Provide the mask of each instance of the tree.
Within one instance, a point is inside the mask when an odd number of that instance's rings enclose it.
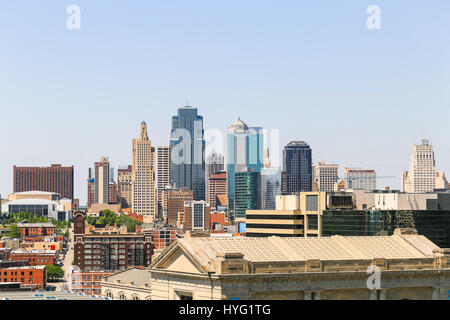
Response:
[[[48,265],[46,266],[47,272],[47,278],[49,282],[55,282],[60,279],[64,277],[64,271],[61,267],[52,265]]]
[[[9,233],[9,237],[13,239],[20,238],[20,231],[18,227],[17,228],[17,224],[13,224],[10,228]]]

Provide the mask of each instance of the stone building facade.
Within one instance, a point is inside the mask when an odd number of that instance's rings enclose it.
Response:
[[[151,300],[227,300],[232,299],[249,300],[320,300],[400,300],[404,299],[437,300],[447,300],[450,287],[450,250],[439,248],[426,238],[416,233],[414,229],[398,230],[391,236],[351,237],[338,236],[315,238],[281,238],[277,237],[257,238],[239,238],[219,239],[204,237],[178,239],[153,262],[149,270],[151,281]]]

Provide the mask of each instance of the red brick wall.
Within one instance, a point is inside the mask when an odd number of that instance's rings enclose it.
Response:
[[[27,268],[15,269],[17,268],[0,269],[0,282],[20,282],[27,285],[31,284],[38,285],[45,288],[46,282],[46,272],[45,268],[39,269]]]
[[[24,261],[24,260],[28,261],[28,262],[30,266],[45,265],[54,265],[55,260],[56,258],[56,254],[54,255],[45,254],[33,253],[17,253],[11,252],[10,254],[9,261]]]

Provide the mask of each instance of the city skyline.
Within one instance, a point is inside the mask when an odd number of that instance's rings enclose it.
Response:
[[[400,190],[401,172],[408,170],[411,147],[427,137],[433,145],[439,170],[450,172],[450,153],[446,141],[446,120],[449,114],[450,92],[448,88],[450,70],[449,45],[445,38],[449,23],[450,3],[443,2],[431,7],[416,0],[403,4],[379,1],[383,22],[380,30],[367,30],[366,25],[368,1],[357,4],[329,3],[327,7],[305,2],[276,4],[266,1],[244,4],[233,1],[213,5],[203,1],[185,3],[113,4],[109,2],[81,3],[82,25],[80,30],[66,30],[67,4],[54,1],[45,7],[31,1],[25,8],[14,2],[0,3],[0,38],[4,39],[4,49],[0,54],[0,86],[4,89],[0,99],[2,110],[20,111],[20,116],[3,117],[0,131],[6,156],[0,158],[0,194],[5,197],[12,192],[12,166],[49,166],[54,163],[75,167],[75,197],[86,203],[86,173],[92,162],[104,155],[109,157],[112,167],[131,164],[131,141],[140,122],[146,120],[153,146],[167,145],[170,138],[170,118],[189,96],[190,103],[204,116],[204,127],[223,130],[239,116],[247,122],[268,129],[280,129],[280,148],[293,140],[306,141],[313,150],[313,160],[339,164],[341,177],[344,167],[372,168],[381,176],[396,176],[379,182],[379,188],[389,185]],[[114,139],[104,139],[104,130],[114,128]],[[428,113],[429,121],[424,121],[424,108]]]

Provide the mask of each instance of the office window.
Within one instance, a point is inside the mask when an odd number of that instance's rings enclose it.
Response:
[[[306,211],[318,211],[318,196],[316,195],[307,195],[306,198]]]

